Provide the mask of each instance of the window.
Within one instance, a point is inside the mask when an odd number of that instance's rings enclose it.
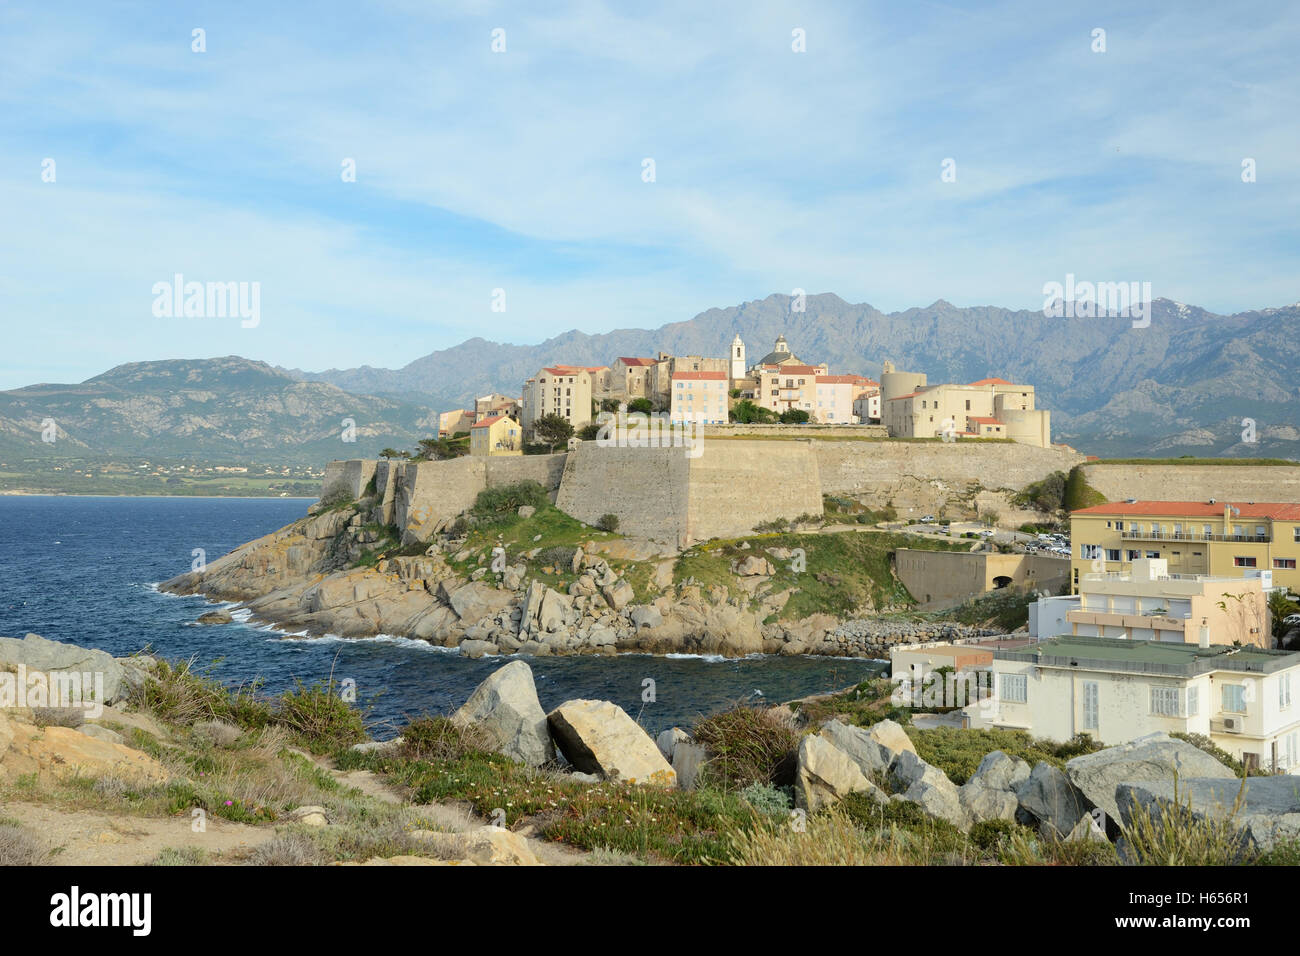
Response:
[[[1151,714],[1161,716],[1176,717],[1180,716],[1179,699],[1179,691],[1177,687],[1152,686],[1150,690],[1151,706]]]
[[[1256,558],[1253,556],[1234,556],[1234,566],[1238,567],[1251,568],[1256,567]]]
[[[1124,531],[1124,521],[1115,521],[1115,529],[1120,531]]]
[[[1274,558],[1272,562],[1272,568],[1277,569],[1294,570],[1297,566],[1296,559],[1290,558]]]
[[[1121,551],[1118,549],[1106,549],[1105,553],[1107,561],[1112,561],[1119,562],[1121,559]]]
[[[1284,709],[1289,707],[1291,703],[1291,682],[1289,674],[1284,674],[1279,677],[1278,686],[1278,704],[1279,708]]]
[[[1223,684],[1222,689],[1222,710],[1229,713],[1246,714],[1245,688],[1242,684]]]
[[[1199,688],[1195,686],[1191,686],[1187,688],[1187,717],[1199,716]]]
[[[1160,556],[1160,552],[1155,550],[1149,550],[1144,553],[1146,558],[1154,559],[1158,559]]]
[[[1085,681],[1083,685],[1083,718],[1082,723],[1085,730],[1098,730],[1099,712],[1098,702],[1099,694],[1099,686],[1097,682]]]
[[[1027,677],[1022,674],[1001,674],[1000,679],[1000,693],[1003,700],[1015,703],[1027,703]]]
[[[1300,526],[1293,527],[1293,541],[1299,543],[1300,543]]]
[[[1091,560],[1101,557],[1101,549],[1099,545],[1091,544],[1080,544],[1080,558],[1086,560]]]
[[[1127,551],[1127,560],[1131,561],[1136,560],[1141,558],[1141,550],[1135,550],[1131,549]]]

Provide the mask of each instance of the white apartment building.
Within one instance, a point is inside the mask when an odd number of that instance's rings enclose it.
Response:
[[[1030,634],[1040,638],[1065,635],[1108,637],[1132,640],[1271,646],[1271,623],[1266,591],[1270,582],[1258,574],[1241,576],[1190,575],[1168,574],[1167,560],[1142,558],[1132,561],[1131,571],[1087,573],[1080,578],[1077,595],[1040,598],[1030,609]]]
[[[728,384],[728,373],[719,371],[692,371],[674,373],[671,382],[670,422],[677,425],[693,422],[700,424],[726,424],[729,419]]]
[[[992,666],[994,694],[990,699],[964,707],[963,713],[972,729],[1015,729],[1063,743],[1081,732],[1110,747],[1153,732],[1201,734],[1248,766],[1300,773],[1300,653],[1260,648],[1070,636],[1054,638],[1020,648],[995,650]]]

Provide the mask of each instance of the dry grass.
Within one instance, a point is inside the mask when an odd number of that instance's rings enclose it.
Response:
[[[753,828],[734,831],[729,836],[732,850],[729,862],[734,865],[755,866],[857,866],[896,865],[909,862],[896,848],[882,839],[879,833],[871,834],[856,826],[848,816],[837,809],[807,818],[801,831],[789,821],[777,823],[761,822]]]
[[[755,783],[783,786],[792,784],[797,762],[796,754],[801,732],[787,710],[738,706],[703,719],[694,728],[694,739],[706,748],[711,756],[703,773],[709,781],[727,790],[741,789]]]
[[[1153,866],[1227,866],[1253,862],[1256,852],[1234,821],[1244,804],[1246,781],[1244,776],[1232,807],[1220,808],[1224,813],[1198,817],[1193,814],[1190,796],[1180,796],[1178,779],[1175,775],[1172,801],[1158,801],[1154,809],[1136,807],[1124,832],[1128,856],[1133,864]]]
[[[40,838],[22,826],[4,823],[0,827],[0,866],[30,866],[42,864],[49,855],[49,850]]]

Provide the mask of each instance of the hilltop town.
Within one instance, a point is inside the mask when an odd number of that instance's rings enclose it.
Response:
[[[554,446],[555,439],[595,438],[600,414],[623,410],[662,416],[670,426],[744,424],[818,424],[877,428],[862,433],[899,438],[987,439],[1004,440],[1050,448],[1050,411],[1036,407],[1034,386],[991,377],[968,383],[928,384],[926,374],[897,369],[884,361],[879,382],[857,373],[832,374],[826,362],[811,364],[792,351],[784,335],[778,336],[770,352],[750,363],[742,337],[737,333],[726,356],[676,355],[661,351],[654,357],[616,357],[611,365],[591,366],[559,363],[542,368],[523,383],[519,398],[493,393],[477,398],[474,408],[456,409],[439,414],[439,439],[470,438],[458,448],[443,446],[438,455],[523,455],[529,443]]]

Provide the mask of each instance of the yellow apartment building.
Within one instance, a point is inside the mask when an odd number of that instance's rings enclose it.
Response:
[[[1132,501],[1092,506],[1071,513],[1072,580],[1076,593],[1083,574],[1130,570],[1135,559],[1164,559],[1170,574],[1228,577],[1261,576],[1264,587],[1281,586],[1300,592],[1300,503],[1230,502],[1213,500],[1202,502],[1180,501]]]
[[[510,417],[494,416],[482,420],[470,428],[470,456],[487,456],[523,455],[522,427]]]

